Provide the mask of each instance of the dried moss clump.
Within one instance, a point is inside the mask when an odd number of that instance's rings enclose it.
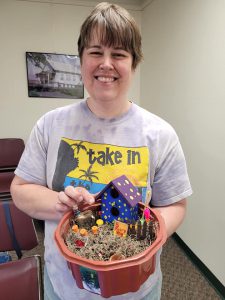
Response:
[[[69,250],[78,255],[85,258],[97,261],[108,261],[112,255],[117,254],[122,255],[126,258],[133,256],[142,252],[148,248],[156,238],[157,232],[158,223],[153,221],[152,220],[151,232],[147,235],[145,239],[137,240],[137,237],[133,235],[127,235],[125,238],[114,235],[113,230],[113,224],[105,224],[99,227],[98,234],[94,234],[89,230],[87,236],[82,236],[78,233],[76,233],[70,228],[65,238],[66,245],[67,245]],[[80,247],[80,242],[84,244],[84,246]]]

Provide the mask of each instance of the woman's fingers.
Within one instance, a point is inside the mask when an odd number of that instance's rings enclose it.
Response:
[[[59,191],[58,198],[60,203],[65,205],[71,207],[75,204],[73,199],[71,199],[67,194],[66,196],[65,192],[61,191],[60,193]]]
[[[76,211],[80,205],[81,207],[85,204],[91,204],[95,202],[94,196],[89,193],[86,189],[79,187],[75,188],[71,186],[67,186],[69,187],[66,187],[64,193],[63,191],[59,192],[58,197],[58,201],[56,204],[56,210],[59,212],[64,213],[72,209]]]
[[[71,208],[66,205],[59,202],[57,202],[55,207],[58,212],[63,213],[64,213],[70,210],[70,209]]]
[[[63,213],[67,212],[67,211],[71,210],[71,207],[73,207],[73,200],[72,200],[63,192],[59,192],[58,195],[58,200],[55,207],[58,212]]]
[[[65,194],[72,199],[75,200],[76,203],[82,202],[84,199],[83,200],[82,188],[75,188],[71,186],[67,186],[65,189]]]
[[[67,196],[75,201],[75,203],[79,205],[80,202],[84,202],[85,203],[90,204],[94,203],[95,200],[93,195],[88,192],[85,188],[79,187],[75,188],[71,186],[67,186],[65,189],[65,193]]]

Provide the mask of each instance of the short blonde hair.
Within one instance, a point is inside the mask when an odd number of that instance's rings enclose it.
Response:
[[[125,50],[129,52],[133,56],[132,68],[135,69],[142,59],[141,38],[140,31],[133,17],[129,14],[127,10],[115,4],[111,4],[106,2],[102,2],[97,5],[83,23],[81,27],[80,34],[78,41],[78,51],[82,63],[82,57],[84,48],[88,47],[94,32],[97,33],[98,38],[100,39],[100,43],[106,46],[110,46],[121,47]]]

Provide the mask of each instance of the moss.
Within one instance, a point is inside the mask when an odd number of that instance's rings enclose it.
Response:
[[[137,239],[140,235],[140,227],[138,230],[138,234],[133,232],[125,237],[119,237],[113,234],[113,224],[105,224],[99,227],[98,235],[92,233],[89,229],[87,237],[80,236],[79,232],[76,233],[70,228],[65,237],[65,242],[69,250],[78,255],[85,258],[97,261],[108,261],[112,255],[117,254],[123,255],[126,259],[140,253],[147,249],[153,242],[156,238],[157,234],[158,223],[154,221],[151,221],[144,230],[145,231],[145,238],[142,234],[142,239]],[[82,247],[78,247],[76,244],[77,240],[83,241],[86,245]],[[71,219],[71,225],[73,222]]]

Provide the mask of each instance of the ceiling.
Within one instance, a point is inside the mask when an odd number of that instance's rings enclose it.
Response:
[[[30,2],[49,3],[62,4],[69,5],[73,5],[92,6],[102,1],[92,0],[15,0],[18,1]],[[107,2],[114,3],[123,6],[128,9],[141,10],[142,10],[152,2],[155,0],[110,0]]]

